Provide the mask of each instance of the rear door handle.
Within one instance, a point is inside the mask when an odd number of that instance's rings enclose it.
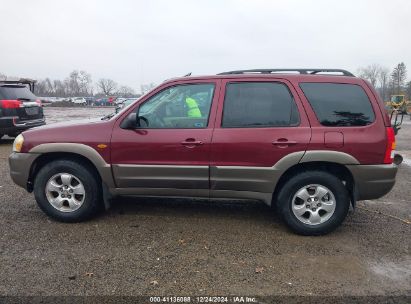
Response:
[[[190,138],[186,139],[187,140],[181,142],[181,144],[187,147],[191,147],[203,145],[204,143],[203,141],[199,141],[194,139],[195,138]]]
[[[285,138],[281,138],[277,140],[272,142],[272,144],[281,148],[284,148],[290,146],[295,145],[298,143],[295,141],[291,141]]]

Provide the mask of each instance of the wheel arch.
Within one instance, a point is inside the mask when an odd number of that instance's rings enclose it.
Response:
[[[111,167],[109,163],[108,165],[98,152],[89,146],[83,144],[69,143],[51,143],[49,144],[42,144],[31,149],[29,152],[40,154],[35,160],[31,166],[29,173],[29,184],[33,181],[38,171],[45,163],[59,159],[70,159],[79,161],[84,163],[91,167],[98,175],[98,176],[105,185],[110,188],[114,188],[114,180],[111,171]]]
[[[356,196],[355,185],[355,181],[353,176],[349,169],[343,164],[335,162],[321,161],[312,161],[310,162],[301,162],[290,167],[285,171],[283,173],[276,184],[273,194],[273,204],[276,204],[276,202],[279,191],[286,181],[293,176],[305,171],[322,171],[330,173],[338,177],[343,183],[349,193],[352,205],[355,206]]]

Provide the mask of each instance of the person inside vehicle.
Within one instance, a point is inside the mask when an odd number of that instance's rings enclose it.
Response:
[[[187,90],[185,93],[185,102],[187,109],[187,117],[194,118],[201,118],[202,116],[197,100],[192,97],[194,92],[190,92],[190,90]]]

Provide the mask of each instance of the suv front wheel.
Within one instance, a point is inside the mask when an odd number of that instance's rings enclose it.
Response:
[[[69,160],[57,160],[48,163],[39,170],[34,182],[34,192],[36,200],[39,206],[48,216],[59,221],[66,222],[77,222],[85,220],[89,218],[96,213],[99,209],[101,198],[101,193],[98,178],[89,165],[80,162]]]
[[[330,232],[337,228],[343,221],[347,215],[349,209],[350,199],[347,190],[341,180],[335,176],[326,172],[320,171],[306,171],[290,178],[283,186],[279,192],[277,198],[278,208],[283,219],[290,228],[297,233],[304,235],[322,235]]]

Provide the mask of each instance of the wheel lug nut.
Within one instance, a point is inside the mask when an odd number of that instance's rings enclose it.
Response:
[[[317,207],[321,207],[321,203],[319,203],[318,202]]]
[[[63,194],[60,196],[63,198],[65,198],[65,195]]]
[[[73,193],[73,190],[71,189],[70,188],[69,193]]]
[[[315,212],[316,210],[316,208],[312,208],[312,211]]]
[[[310,202],[311,202],[311,198],[308,198],[307,201]]]
[[[308,210],[310,207],[310,205],[307,204],[306,207]]]
[[[315,196],[314,201],[318,201],[318,198],[316,197]]]
[[[69,195],[66,197],[70,199],[71,197],[71,195]]]

